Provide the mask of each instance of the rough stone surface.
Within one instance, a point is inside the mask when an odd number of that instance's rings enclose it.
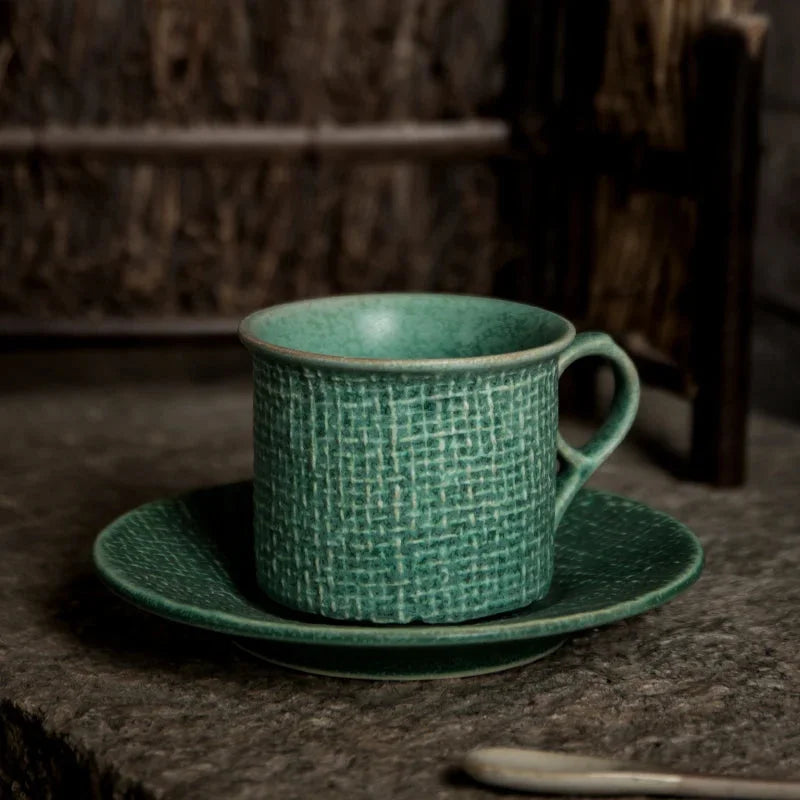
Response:
[[[643,500],[692,526],[706,546],[708,568],[698,584],[664,608],[606,628],[582,633],[548,659],[521,669],[478,678],[398,684],[349,681],[296,674],[250,659],[221,638],[149,617],[110,595],[93,575],[89,551],[96,532],[120,512],[147,500],[200,485],[245,478],[251,470],[250,385],[246,380],[184,380],[146,379],[120,368],[118,354],[109,369],[118,379],[106,383],[102,359],[93,354],[93,381],[81,386],[23,379],[0,399],[0,797],[234,798],[474,798],[496,796],[452,771],[461,754],[474,746],[512,744],[645,759],[684,769],[786,777],[800,774],[800,480],[800,429],[760,417],[753,419],[751,481],[746,489],[719,491],[682,481],[672,473],[686,439],[687,410],[680,402],[659,394],[647,394],[637,431],[594,480],[594,485]],[[1,366],[7,385],[24,365],[18,355]],[[25,358],[27,371],[45,370],[48,361]]]

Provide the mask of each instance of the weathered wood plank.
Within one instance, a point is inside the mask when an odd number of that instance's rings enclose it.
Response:
[[[712,22],[698,42],[696,58],[697,88],[689,139],[698,182],[699,196],[697,236],[692,268],[693,294],[692,369],[697,386],[694,408],[692,443],[692,464],[696,477],[721,486],[739,485],[745,478],[745,443],[749,393],[753,242],[759,153],[759,107],[766,19],[759,15],[737,15]]]

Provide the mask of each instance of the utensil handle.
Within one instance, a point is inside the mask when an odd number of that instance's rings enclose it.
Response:
[[[728,800],[800,800],[800,784],[793,782],[766,781],[732,778],[638,772],[558,772],[492,769],[484,767],[480,770],[468,770],[473,777],[486,784],[522,791],[563,795],[605,796],[617,795],[724,798]]]
[[[580,448],[576,448],[567,443],[559,432],[557,436],[557,451],[562,460],[562,468],[558,476],[555,509],[555,523],[558,525],[567,507],[583,484],[619,444],[630,429],[638,408],[640,389],[638,375],[631,359],[607,334],[599,332],[587,332],[579,334],[561,354],[558,363],[559,378],[568,366],[580,358],[588,356],[599,356],[608,360],[613,370],[615,381],[615,391],[609,415],[601,427],[587,444]]]
[[[800,782],[761,780],[732,777],[677,773],[622,761],[520,748],[488,747],[470,751],[463,761],[464,770],[475,779],[490,785],[542,794],[597,796],[622,795],[723,798],[730,800],[800,800]]]

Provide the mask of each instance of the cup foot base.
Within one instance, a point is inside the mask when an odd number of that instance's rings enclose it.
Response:
[[[508,642],[453,646],[397,647],[349,647],[272,642],[255,639],[235,639],[236,645],[249,654],[274,664],[303,672],[328,676],[370,680],[427,680],[482,675],[522,666],[551,654],[567,639],[563,636],[551,636]]]

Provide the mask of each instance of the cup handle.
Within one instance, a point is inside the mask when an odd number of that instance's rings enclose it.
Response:
[[[569,346],[561,353],[558,363],[559,378],[568,366],[580,358],[587,356],[601,356],[609,361],[613,370],[615,382],[614,396],[609,414],[602,426],[588,443],[580,448],[573,447],[565,441],[559,431],[557,435],[557,451],[562,461],[562,468],[558,475],[555,508],[555,525],[559,524],[568,506],[584,483],[620,443],[630,429],[638,409],[640,390],[638,375],[630,358],[607,334],[599,332],[587,332],[578,334]]]

